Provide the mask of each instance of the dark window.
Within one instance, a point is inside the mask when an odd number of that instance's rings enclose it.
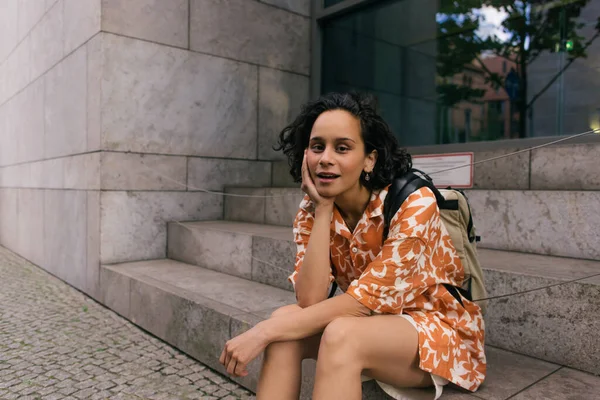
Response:
[[[324,6],[352,4],[352,8],[318,21],[322,31],[321,74],[321,92],[357,90],[369,92],[376,96],[383,116],[404,146],[412,146],[459,142],[471,139],[461,134],[466,128],[462,125],[464,109],[476,110],[485,103],[485,111],[480,120],[470,115],[469,129],[473,140],[492,140],[504,137],[504,126],[510,127],[516,120],[514,137],[545,136],[552,134],[573,134],[589,130],[590,111],[598,106],[593,101],[600,88],[600,81],[597,77],[599,49],[591,45],[571,67],[566,57],[562,62],[548,50],[552,41],[559,37],[557,16],[566,15],[563,26],[568,28],[569,37],[577,38],[573,46],[579,49],[596,33],[579,27],[584,19],[597,20],[599,11],[591,5],[560,14],[561,1],[556,6],[528,8],[528,18],[522,21],[529,32],[539,32],[536,25],[549,21],[543,38],[532,42],[530,37],[520,38],[512,29],[520,24],[502,24],[508,15],[502,6],[495,7],[494,15],[501,17],[499,21],[486,20],[486,14],[466,0],[390,0],[357,2],[337,0],[324,0]],[[520,104],[521,85],[527,85],[527,97],[536,101],[525,111],[515,105],[511,116],[504,112],[510,94],[513,104]],[[506,76],[510,70],[521,71],[526,68],[526,82],[516,71],[508,82],[493,83],[490,70]],[[530,54],[537,54],[523,66],[508,60],[519,60],[516,54],[510,53],[524,45]],[[565,79],[559,79],[551,88],[546,84],[560,74],[561,66],[569,66],[564,70]],[[579,99],[586,99],[586,104],[564,101],[576,94]],[[556,118],[547,118],[558,111],[563,117],[560,127]],[[498,40],[493,46],[487,38],[495,34]],[[499,102],[490,105],[490,96]]]
[[[323,2],[324,7],[329,7],[335,5],[344,1],[346,0],[324,0],[324,4]],[[296,0],[294,1],[299,1],[297,0]]]

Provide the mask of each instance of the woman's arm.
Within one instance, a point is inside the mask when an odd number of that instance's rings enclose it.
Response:
[[[279,316],[261,322],[251,329],[227,342],[219,360],[225,367],[228,373],[237,376],[245,376],[249,373],[245,367],[254,359],[271,343],[278,341],[286,341],[308,337],[323,331],[326,326],[335,319],[344,316],[369,316],[371,311],[349,295],[345,294],[321,302],[293,313]]]
[[[318,192],[310,174],[307,162],[307,150],[305,150],[302,169],[302,189],[309,197],[315,206],[313,224],[309,231],[310,236],[299,273],[296,279],[295,289],[298,305],[303,308],[311,306],[326,299],[330,282],[329,278],[331,269],[330,260],[330,226],[334,205],[334,198],[321,196]]]
[[[329,254],[330,254],[330,224],[333,211],[333,204],[316,207],[314,220],[307,248],[304,257],[302,265],[297,275],[295,288],[298,305],[303,308],[311,306],[326,299],[328,294],[327,292],[330,282],[329,277],[331,270]]]
[[[371,315],[371,310],[346,293],[320,302],[297,312],[289,313],[260,322],[257,326],[263,333],[268,343],[283,341],[297,340],[311,336],[323,331],[326,326],[336,318],[348,316],[362,317]]]

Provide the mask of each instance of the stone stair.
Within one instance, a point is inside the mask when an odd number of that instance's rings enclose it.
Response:
[[[486,316],[486,339],[489,370],[486,382],[474,395],[450,386],[442,399],[538,399],[597,398],[600,390],[600,291],[600,252],[597,243],[600,214],[594,211],[600,201],[600,192],[592,190],[558,190],[533,185],[531,190],[475,189],[468,192],[479,234],[483,237],[479,252],[491,301]],[[104,304],[145,329],[220,372],[226,373],[217,361],[226,340],[248,329],[269,316],[274,309],[295,301],[291,286],[286,279],[291,272],[295,253],[291,225],[303,193],[297,188],[226,188],[228,193],[258,196],[246,198],[226,197],[224,204],[224,221],[172,222],[168,224],[167,259],[108,265],[101,267],[101,285]],[[251,363],[250,376],[235,380],[251,390],[255,390],[261,359]],[[315,362],[306,360],[302,399],[309,399]],[[365,382],[363,399],[381,399],[388,398],[373,382]]]
[[[295,301],[291,286],[286,279],[291,270],[295,249],[290,228],[283,226],[228,221],[174,222],[168,225],[168,259],[102,266],[101,285],[105,304],[131,321],[218,371],[226,373],[217,360],[226,340],[250,328],[281,306]],[[582,391],[600,389],[600,378],[564,366],[598,374],[598,339],[600,299],[600,276],[551,288],[492,301],[486,319],[490,370],[485,385],[474,395],[450,387],[443,398],[470,399],[505,399],[519,393],[518,398],[539,398],[535,391],[547,384],[553,387],[563,374],[582,385]],[[600,272],[600,262],[481,249],[480,255],[491,297],[568,281]],[[235,380],[251,390],[256,387],[260,362],[260,358],[251,365],[250,376]],[[315,362],[306,361],[303,398],[309,399]],[[364,384],[364,399],[382,399],[387,397],[372,381]]]
[[[294,301],[293,292],[250,280],[174,260],[164,259],[103,266],[101,276],[107,306],[146,330],[221,373],[226,372],[217,361],[226,340],[248,329],[268,316],[276,308]],[[453,387],[445,388],[443,399],[473,400],[484,399],[514,399],[564,399],[566,394],[576,393],[579,398],[594,398],[600,388],[600,378],[556,364],[489,346],[486,351],[489,365],[488,378],[482,387],[474,395]],[[250,389],[256,388],[261,358],[250,364],[250,376],[234,380]],[[314,369],[314,361],[305,361],[302,399],[309,399]],[[363,399],[389,399],[374,382],[365,382],[363,386]],[[569,381],[568,388],[560,383]],[[550,390],[553,395],[545,395]]]

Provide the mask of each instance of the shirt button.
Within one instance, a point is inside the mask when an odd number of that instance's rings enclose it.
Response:
[[[358,251],[359,250],[355,247],[353,247],[352,250],[353,253],[357,253]]]

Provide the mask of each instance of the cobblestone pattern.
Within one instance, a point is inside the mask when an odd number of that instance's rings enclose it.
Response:
[[[252,394],[233,382],[140,329],[126,320],[44,271],[0,246],[0,399],[93,399],[154,399],[158,400],[177,399],[255,399]]]

